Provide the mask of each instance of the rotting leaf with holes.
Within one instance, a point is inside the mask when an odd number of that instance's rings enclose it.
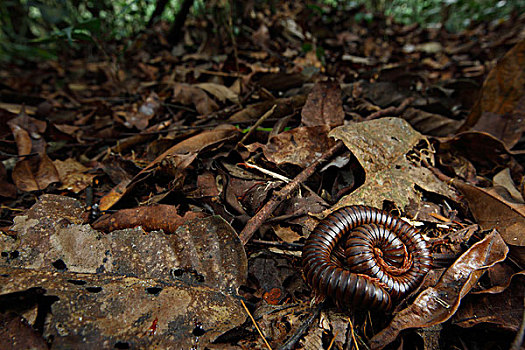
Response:
[[[426,138],[413,129],[405,120],[398,118],[384,118],[360,123],[355,123],[339,127],[330,132],[330,136],[343,141],[348,149],[354,154],[366,173],[366,178],[364,184],[352,193],[342,198],[332,210],[345,206],[360,204],[381,208],[383,207],[383,201],[388,200],[403,208],[411,202],[416,203],[420,201],[421,193],[415,188],[415,184],[427,191],[437,193],[455,199],[457,195],[442,182],[437,180],[429,170],[417,164],[417,159],[413,162],[407,159],[408,153]],[[432,151],[426,147],[420,157],[428,157],[433,161]]]
[[[247,261],[244,249],[235,231],[222,218],[215,216],[186,222],[169,235],[156,230],[146,234],[141,228],[118,230],[104,235],[81,222],[84,209],[76,199],[53,195],[45,195],[23,216],[16,217],[12,229],[19,239],[10,241],[0,241],[0,251],[18,251],[16,257],[2,256],[0,263],[1,274],[0,293],[10,293],[19,289],[32,287],[36,281],[51,294],[60,299],[50,307],[52,315],[43,335],[55,337],[54,345],[67,344],[81,334],[88,334],[88,340],[95,348],[104,342],[124,341],[139,346],[173,343],[188,349],[194,340],[191,331],[195,319],[201,320],[206,331],[199,343],[204,345],[225,331],[242,323],[245,317],[236,298],[238,287],[246,281]],[[153,340],[141,337],[154,318],[158,318],[158,337]],[[172,326],[176,326],[181,333],[173,332]],[[59,331],[66,326],[68,332]],[[130,301],[135,307],[129,309]],[[136,323],[137,318],[144,320]]]
[[[49,348],[44,338],[34,329],[29,325],[27,321],[20,316],[13,313],[0,313],[0,348],[5,349],[22,349],[45,350],[49,349]]]
[[[178,283],[153,279],[100,274],[58,273],[26,269],[19,269],[0,266],[0,294],[11,293],[34,285],[36,280],[46,291],[46,296],[55,296],[59,299],[52,303],[44,331],[44,338],[53,337],[53,348],[58,349],[70,348],[82,338],[82,343],[89,348],[104,348],[113,347],[118,343],[127,343],[130,348],[177,348],[188,349],[195,345],[195,338],[192,333],[196,319],[200,321],[205,332],[199,337],[199,345],[204,347],[224,332],[244,322],[245,316],[242,308],[237,299],[212,288],[189,286]],[[155,337],[146,336],[151,324],[157,319]],[[85,281],[85,286],[68,282],[77,279]],[[152,295],[151,290],[160,285],[162,289]]]

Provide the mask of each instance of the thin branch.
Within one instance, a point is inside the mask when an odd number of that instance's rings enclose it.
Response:
[[[250,318],[252,322],[256,328],[260,336],[263,340],[265,344],[269,350],[272,350],[271,346],[269,344],[266,339],[266,338],[260,329],[257,323],[252,315],[246,306],[243,300],[240,300],[242,305]]]
[[[365,120],[369,120],[376,119],[383,116],[395,116],[399,115],[414,101],[414,97],[408,97],[397,107],[392,106],[375,112],[366,117]]]
[[[320,312],[324,305],[324,303],[319,303],[315,308],[311,314],[308,318],[297,330],[294,335],[291,336],[278,350],[290,350],[294,348],[296,344],[299,340],[308,330],[311,326],[315,319],[319,317]]]
[[[343,143],[339,141],[325,153],[306,168],[291,181],[280,190],[274,194],[270,200],[258,211],[256,215],[249,220],[244,228],[239,235],[241,242],[245,245],[264,222],[269,218],[280,203],[285,199],[315,172],[316,168],[323,162],[330,158],[342,148]]]

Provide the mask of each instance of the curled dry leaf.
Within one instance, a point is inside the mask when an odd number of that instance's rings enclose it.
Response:
[[[429,287],[419,294],[413,304],[397,313],[388,326],[370,340],[371,349],[381,349],[396,339],[398,335],[402,330],[410,328],[428,327],[444,322],[454,315],[462,299],[470,290],[487,268],[506,259],[508,248],[503,240],[497,232],[493,231],[481,241],[475,244],[455,261],[453,265],[448,268],[434,287]]]
[[[408,160],[406,155],[418,144],[426,139],[409,125],[405,120],[398,118],[384,118],[375,120],[341,126],[331,131],[329,135],[344,142],[347,148],[354,154],[366,173],[365,183],[354,192],[342,198],[332,210],[345,206],[361,204],[382,209],[384,200],[389,200],[403,208],[412,202],[420,203],[421,193],[415,188],[415,184],[427,191],[438,193],[452,199],[456,198],[454,192],[432,174],[428,169]],[[431,157],[432,150],[423,150],[421,157]]]

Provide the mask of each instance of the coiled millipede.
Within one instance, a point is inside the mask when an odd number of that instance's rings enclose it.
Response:
[[[352,206],[339,209],[328,216],[318,224],[306,241],[303,251],[303,268],[306,281],[316,293],[333,299],[339,308],[345,310],[352,309],[390,310],[394,302],[405,296],[419,284],[432,265],[432,259],[430,250],[420,231],[403,221],[375,208],[363,206]]]

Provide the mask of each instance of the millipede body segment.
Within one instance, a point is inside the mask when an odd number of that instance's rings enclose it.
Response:
[[[303,267],[306,281],[316,293],[332,298],[340,309],[362,309],[389,310],[394,302],[402,298],[419,284],[431,267],[432,261],[430,250],[420,231],[400,219],[375,208],[363,206],[351,206],[339,209],[321,221],[307,239],[303,251]]]

